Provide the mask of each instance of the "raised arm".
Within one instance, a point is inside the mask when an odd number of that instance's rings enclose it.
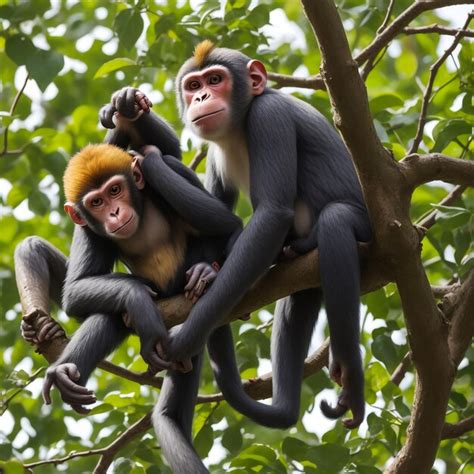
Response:
[[[231,235],[242,227],[241,220],[227,209],[225,205],[207,192],[201,185],[197,186],[192,183],[181,174],[179,170],[174,170],[166,163],[174,158],[165,155],[163,158],[157,149],[148,153],[140,164],[148,186],[157,194],[163,197],[183,219],[205,235]]]
[[[174,131],[168,123],[160,117],[150,111],[151,104],[144,94],[137,89],[130,87],[125,87],[113,95],[111,102],[102,108],[99,115],[102,125],[109,129],[104,141],[109,144],[113,144],[125,149],[130,146],[137,150],[145,145],[154,145],[160,148],[164,154],[171,155],[180,160],[181,152],[179,139]]]

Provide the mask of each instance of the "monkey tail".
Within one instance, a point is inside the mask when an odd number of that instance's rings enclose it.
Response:
[[[348,407],[338,402],[336,406],[332,407],[326,400],[322,400],[320,404],[320,408],[322,412],[327,418],[334,419],[340,418],[342,416],[348,411]]]

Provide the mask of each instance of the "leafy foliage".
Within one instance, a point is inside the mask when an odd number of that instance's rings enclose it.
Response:
[[[89,417],[82,419],[56,399],[53,407],[44,407],[39,392],[45,360],[31,350],[18,335],[21,310],[13,272],[13,250],[25,236],[39,234],[67,254],[73,228],[63,214],[62,174],[69,157],[87,143],[100,142],[105,134],[98,125],[98,111],[114,91],[126,85],[137,85],[152,93],[155,109],[180,132],[182,127],[176,110],[172,79],[182,63],[202,37],[262,59],[271,71],[288,74],[316,73],[319,56],[312,32],[297,1],[208,0],[204,2],[136,0],[121,1],[55,2],[48,0],[0,0],[0,134],[0,193],[1,225],[0,238],[1,330],[0,459],[5,473],[23,472],[22,464],[105,446],[151,409],[158,395],[154,390],[99,370],[91,382],[100,402]],[[214,472],[261,472],[378,473],[402,445],[408,421],[415,383],[410,373],[399,387],[389,379],[408,350],[400,302],[393,284],[364,297],[362,342],[366,368],[366,398],[370,408],[367,421],[358,432],[345,432],[341,424],[324,421],[314,395],[332,386],[323,372],[304,381],[300,422],[287,432],[261,428],[234,411],[225,403],[197,405],[194,427],[195,446]],[[438,57],[440,38],[437,34],[400,35],[382,55],[367,80],[370,103],[378,134],[397,160],[404,157],[415,135],[424,87],[429,78],[429,67]],[[448,206],[435,205],[447,194],[446,186],[434,183],[416,190],[411,210],[414,222],[437,208],[439,217],[424,241],[423,257],[431,284],[440,285],[463,276],[474,264],[472,241],[474,195],[468,194]],[[457,59],[442,67],[437,77],[422,146],[426,150],[472,159],[472,96],[474,92],[471,43],[463,39]],[[273,311],[273,304],[247,322],[234,324],[237,355],[243,377],[254,377],[268,365],[270,332],[264,323]],[[370,43],[383,20],[389,2],[384,0],[338,2],[352,50],[360,50]],[[141,473],[170,472],[161,459],[154,437],[147,433],[121,449],[112,472]],[[462,364],[452,394],[447,421],[454,422],[472,415],[474,354],[471,348]],[[471,472],[474,437],[468,435],[441,443],[438,455],[440,472]],[[135,371],[144,370],[136,338],[132,338],[112,355],[111,361]],[[295,92],[330,118],[330,107],[326,92]],[[70,472],[92,472],[98,456],[87,456],[71,459],[67,465]],[[204,393],[216,392],[210,368],[206,364],[200,391]],[[425,13],[413,25],[450,24],[433,13]],[[78,326],[56,309],[53,313],[70,333]],[[185,163],[189,163],[194,153],[192,141],[183,139]],[[244,197],[238,204],[238,213],[247,221],[251,209]],[[13,111],[11,106],[28,73],[31,79]],[[45,463],[34,471],[53,474],[59,467]],[[409,5],[408,0],[396,2],[396,14]],[[314,347],[324,338],[321,329],[315,334]]]

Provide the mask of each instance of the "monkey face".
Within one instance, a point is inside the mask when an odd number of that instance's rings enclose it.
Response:
[[[99,188],[89,191],[82,199],[82,204],[89,215],[96,221],[102,224],[104,232],[109,238],[116,239],[126,239],[132,237],[138,229],[139,221],[139,216],[134,207],[132,200],[128,182],[125,176],[117,175],[110,178],[102,184]]]
[[[197,135],[207,139],[216,138],[227,130],[230,123],[231,112],[231,102],[233,82],[231,73],[225,66],[212,66],[200,71],[191,72],[184,77],[182,81],[182,94],[186,108],[186,121]]]

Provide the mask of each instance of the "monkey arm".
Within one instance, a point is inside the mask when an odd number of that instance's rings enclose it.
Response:
[[[140,339],[142,348],[141,352],[143,357],[151,366],[160,370],[166,366],[155,350],[158,342],[166,346],[168,338],[166,328],[150,294],[150,288],[139,278],[132,275],[111,272],[113,264],[117,257],[117,252],[111,242],[96,235],[88,229],[76,226],[71,247],[70,259],[63,294],[63,306],[66,312],[71,313],[80,318],[87,318],[90,314],[101,313],[122,319],[122,313],[127,313],[134,328]]]
[[[138,88],[126,87],[113,94],[111,103],[103,107],[99,114],[100,120],[103,126],[110,129],[106,135],[105,142],[119,146],[126,149],[130,144],[138,149],[142,146],[147,145],[154,145],[158,147],[165,153],[181,159],[181,152],[179,139],[174,131],[168,123],[160,117],[147,109],[136,119],[137,110],[143,109],[140,102],[137,97]],[[112,119],[115,118],[116,125]],[[140,93],[142,98],[145,95]]]
[[[170,332],[171,341],[170,345],[171,357],[179,358],[195,354],[208,338],[210,331],[221,324],[225,316],[242,297],[250,287],[266,270],[274,261],[281,249],[293,221],[294,213],[293,204],[296,197],[296,133],[291,123],[265,125],[261,119],[259,125],[253,122],[260,117],[250,114],[249,121],[249,145],[251,173],[254,179],[251,191],[255,211],[249,223],[237,240],[216,280],[205,295],[197,302],[186,321],[180,326]],[[274,134],[276,128],[280,133]]]
[[[231,235],[237,230],[241,228],[241,220],[229,211],[224,205],[205,190],[192,184],[180,174],[172,170],[157,153],[150,153],[143,159],[142,168],[147,183],[155,193],[161,195],[183,219],[205,235]]]

